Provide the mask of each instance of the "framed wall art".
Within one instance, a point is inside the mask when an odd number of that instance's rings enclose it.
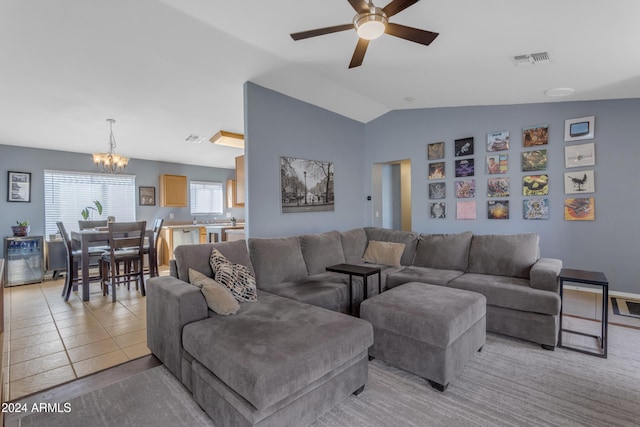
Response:
[[[537,150],[522,152],[521,155],[521,166],[523,172],[540,171],[547,169],[547,152],[546,148],[541,150]]]
[[[570,221],[591,221],[595,220],[595,202],[594,198],[567,198],[565,201],[565,220]]]
[[[281,192],[281,213],[303,213],[308,212],[335,211],[334,198],[334,171],[332,162],[315,160],[309,160],[282,156],[280,160]]]
[[[455,198],[474,198],[476,194],[476,183],[474,179],[470,179],[472,180],[467,180],[455,181]]]
[[[506,177],[504,178],[487,178],[487,197],[510,197],[510,178]]]
[[[492,155],[486,157],[486,170],[487,174],[503,174],[507,173],[508,169],[508,155]]]
[[[523,128],[522,133],[523,147],[531,147],[540,145],[544,145],[548,144],[548,125],[539,125],[530,127],[526,128]]]
[[[590,139],[594,139],[595,129],[595,116],[589,116],[580,118],[565,120],[565,128],[564,141],[573,141]]]
[[[544,174],[545,175],[529,175],[523,177],[523,196],[536,196],[547,195],[549,194],[548,179],[548,175]]]
[[[509,200],[491,200],[487,202],[487,219],[509,219]]]
[[[510,137],[509,135],[509,131],[501,131],[497,132],[487,133],[487,151],[492,152],[508,150],[509,148],[509,141]]]
[[[430,163],[429,166],[428,179],[432,180],[433,179],[444,179],[445,177],[445,162],[437,162],[435,163]]]
[[[454,141],[454,147],[455,157],[469,156],[474,154],[474,137],[467,137],[469,138],[458,139]]]
[[[446,184],[443,182],[438,182],[436,183],[428,183],[428,199],[446,199]]]
[[[544,220],[549,219],[549,199],[545,198],[537,198],[533,199],[523,199],[523,219],[528,220]]]
[[[591,193],[595,192],[594,170],[586,170],[586,171],[566,172],[564,174],[564,184],[565,194],[572,194]]]
[[[431,143],[427,145],[427,154],[428,160],[437,160],[445,158],[445,142],[437,142],[435,143]]]
[[[454,164],[455,168],[455,177],[469,177],[474,176],[475,169],[474,166],[474,158],[465,159],[455,160]]]
[[[461,220],[476,220],[476,201],[464,201],[462,202],[456,202],[456,219]]]
[[[429,203],[429,217],[432,219],[445,219],[446,217],[446,203],[444,202],[432,202],[434,203]]]
[[[156,206],[155,187],[139,186],[139,206]]]
[[[8,177],[7,200],[9,202],[31,202],[31,172],[24,172],[8,171]]]
[[[565,147],[565,168],[571,168],[595,165],[595,143],[586,143],[588,144],[583,144],[568,146]]]

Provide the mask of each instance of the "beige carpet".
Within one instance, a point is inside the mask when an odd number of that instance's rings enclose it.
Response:
[[[552,352],[541,349],[538,345],[491,334],[482,352],[477,354],[444,394],[434,390],[422,379],[378,360],[371,361],[369,381],[362,395],[352,396],[316,421],[313,427],[467,426],[640,426],[640,330],[610,326],[609,359],[604,359],[561,349]],[[108,387],[71,400],[72,411],[67,414],[35,414],[24,417],[22,426],[113,426],[118,425],[145,426],[185,426],[212,425],[208,419],[203,419],[184,388],[160,366]],[[572,329],[593,327],[593,323],[574,319],[566,319]]]

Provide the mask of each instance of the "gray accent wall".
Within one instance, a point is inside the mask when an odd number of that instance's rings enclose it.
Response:
[[[4,145],[0,145],[0,216],[0,236],[12,236],[10,226],[15,225],[15,220],[28,220],[30,224],[30,235],[44,235],[44,169],[96,173],[95,167],[92,162],[91,155],[87,154]],[[225,183],[227,179],[233,179],[235,171],[230,169],[212,168],[165,162],[131,159],[125,173],[136,176],[136,191],[139,186],[152,186],[156,188],[156,206],[139,206],[136,202],[136,216],[138,220],[145,220],[152,225],[155,218],[163,218],[167,221],[191,221],[190,208],[160,208],[159,203],[159,175],[166,174],[185,175],[190,180],[212,181]],[[8,171],[31,172],[32,183],[30,203],[16,202],[7,202],[7,187]],[[237,218],[244,218],[244,209],[224,209]],[[213,219],[213,216],[198,216],[198,220]],[[0,258],[4,257],[4,242],[0,248]],[[169,219],[170,213],[174,213],[174,219]],[[82,219],[78,211],[78,220]]]
[[[640,99],[616,100],[519,105],[424,109],[393,111],[365,125],[365,149],[363,154],[367,172],[372,164],[410,158],[412,166],[412,229],[419,232],[438,233],[456,233],[468,230],[478,234],[497,234],[535,232],[540,234],[541,256],[562,258],[565,267],[601,271],[607,275],[612,290],[640,294],[640,273],[638,252],[640,199],[638,195],[640,148],[639,134],[640,112]],[[522,177],[535,172],[521,172],[520,152],[535,149],[523,147],[521,129],[539,124],[549,124],[549,144],[538,148],[548,149],[548,169],[540,172],[549,175],[549,193],[550,219],[536,221],[523,219]],[[454,182],[463,178],[454,178],[454,139],[474,136],[477,194],[474,199],[477,203],[477,220],[457,220],[455,208]],[[428,218],[428,182],[428,176],[427,143],[445,141],[447,219]],[[510,130],[509,170],[506,175],[486,175],[485,167],[487,132]],[[487,177],[507,176],[511,178],[510,216],[508,220],[487,220]],[[595,142],[596,166],[566,169],[564,162],[564,146],[591,142]],[[595,221],[564,221],[564,199],[571,197],[595,197]],[[564,195],[564,173],[582,170],[595,170],[595,193],[580,195]],[[595,115],[595,139],[564,143],[564,120]],[[373,223],[374,203],[368,202],[365,207],[368,225]],[[369,175],[365,181],[366,193],[372,193],[372,180]]]
[[[282,236],[326,231],[331,229],[344,230],[361,226],[365,223],[364,206],[364,180],[368,178],[363,169],[364,139],[364,124],[273,91],[249,82],[245,84],[245,154],[248,204],[247,217],[248,237]],[[334,162],[335,212],[281,213],[280,166],[280,156]]]

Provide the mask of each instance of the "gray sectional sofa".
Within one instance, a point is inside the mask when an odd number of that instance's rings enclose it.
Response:
[[[367,380],[367,354],[373,343],[373,329],[369,322],[347,315],[352,308],[347,275],[325,271],[326,267],[342,263],[366,265],[363,257],[370,241],[401,243],[405,245],[398,266],[380,265],[383,291],[411,282],[450,287],[482,294],[486,299],[486,330],[537,342],[551,350],[557,343],[560,302],[557,280],[562,264],[560,260],[539,258],[538,236],[534,234],[500,235],[474,235],[470,232],[446,235],[422,234],[371,227],[280,238],[260,238],[215,244],[187,245],[176,248],[169,276],[150,278],[147,284],[147,343],[150,349],[193,394],[197,402],[220,425],[305,425],[352,393],[361,391]],[[200,289],[188,283],[189,267],[212,277],[209,257],[214,246],[232,262],[247,266],[255,273],[259,302],[242,304],[237,314],[221,317],[210,310]],[[363,301],[363,283],[354,278],[352,297],[356,306]],[[369,277],[368,297],[378,293],[377,277]]]

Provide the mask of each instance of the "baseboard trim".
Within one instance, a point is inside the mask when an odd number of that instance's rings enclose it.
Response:
[[[602,288],[592,288],[580,286],[570,285],[563,285],[564,289],[574,290],[593,293],[598,294],[602,294]],[[640,294],[631,293],[615,291],[609,291],[609,296],[626,298],[635,299],[640,299]]]

